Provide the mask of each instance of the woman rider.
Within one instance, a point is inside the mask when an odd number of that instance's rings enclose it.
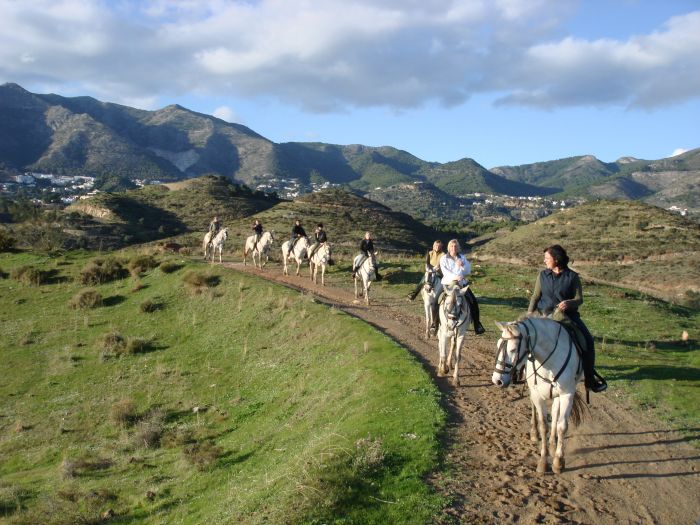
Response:
[[[581,318],[578,309],[583,302],[582,287],[579,275],[568,267],[569,258],[564,248],[559,245],[552,245],[544,250],[544,262],[546,269],[541,271],[538,276],[528,309],[528,313],[538,312],[565,324],[569,322],[579,329],[586,342],[586,348],[582,349],[582,356],[586,388],[595,392],[604,392],[608,386],[605,380],[596,373],[594,368],[595,358],[593,337]]]
[[[425,272],[431,271],[434,271],[440,279],[442,276],[440,269],[440,260],[445,253],[443,247],[442,241],[435,239],[432,249],[427,252],[425,262]],[[424,273],[420,281],[416,286],[413,291],[408,294],[408,298],[411,302],[415,299],[422,289],[425,282],[425,273]]]
[[[457,239],[451,239],[448,244],[448,250],[447,254],[443,255],[440,260],[440,266],[443,276],[441,282],[445,288],[455,286],[465,287],[468,283],[466,278],[471,272],[471,267],[465,256],[460,253],[461,248]],[[470,306],[475,334],[483,334],[486,330],[480,322],[479,306],[470,286],[464,295]]]

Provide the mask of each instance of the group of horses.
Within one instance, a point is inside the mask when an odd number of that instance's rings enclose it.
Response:
[[[585,405],[576,387],[583,375],[581,359],[575,347],[573,338],[561,324],[546,318],[527,317],[521,321],[497,324],[500,332],[491,383],[499,387],[506,387],[524,373],[529,389],[532,407],[530,437],[533,442],[540,440],[540,456],[537,466],[537,472],[545,472],[547,468],[547,452],[552,458],[552,470],[559,474],[565,467],[564,453],[565,437],[570,420],[576,426],[585,414]],[[427,270],[424,276],[424,287],[420,290],[424,305],[426,340],[435,335],[438,341],[438,376],[443,377],[452,371],[452,382],[456,387],[460,385],[458,372],[461,353],[472,318],[468,300],[465,296],[468,287],[443,286],[439,277],[433,270]],[[244,265],[249,254],[255,266],[262,269],[268,261],[270,249],[274,241],[274,231],[266,231],[256,241],[254,235],[247,237],[243,251]],[[361,295],[369,306],[369,286],[376,278],[376,253],[360,262],[358,258],[354,279],[356,301]],[[284,276],[289,274],[288,263],[293,261],[297,263],[296,276],[300,276],[300,269],[306,259],[311,245],[307,237],[300,237],[290,251],[291,241],[285,241],[281,246]],[[321,284],[325,286],[325,272],[331,258],[331,246],[323,242],[309,259],[310,276],[314,283],[318,284],[318,271],[321,270]],[[204,258],[213,261],[218,250],[220,263],[223,247],[228,237],[228,228],[222,228],[214,237],[208,232],[203,242]],[[551,402],[551,429],[547,440],[548,407]]]

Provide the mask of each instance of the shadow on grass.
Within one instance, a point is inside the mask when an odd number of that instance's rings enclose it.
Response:
[[[220,456],[217,462],[217,467],[231,467],[237,464],[244,462],[253,456],[254,452],[250,452],[239,454],[237,454],[232,451],[228,451]]]
[[[69,282],[71,280],[68,277],[61,275],[59,269],[43,270],[42,273],[42,283],[47,284],[57,284]]]
[[[608,380],[641,380],[645,379],[652,380],[671,380],[695,382],[700,382],[700,369],[689,367],[655,365],[615,365],[604,367],[605,375]]]
[[[648,341],[633,341],[605,337],[605,343],[626,346],[631,349],[641,349],[648,352],[659,351],[686,352],[696,351],[698,348],[698,342],[694,340],[683,341],[679,340],[669,341],[656,341],[652,340]],[[597,342],[603,342],[603,337],[596,337]]]
[[[487,297],[478,295],[478,290],[474,290],[478,300],[479,304],[499,306],[507,306],[523,310],[523,314],[526,311],[529,305],[529,299],[521,297],[499,298]]]
[[[125,301],[125,297],[120,295],[114,295],[116,296],[111,296],[103,299],[103,304],[105,307],[109,307],[118,305],[124,302]]]

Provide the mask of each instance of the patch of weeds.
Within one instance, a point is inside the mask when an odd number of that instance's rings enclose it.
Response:
[[[124,351],[125,354],[131,355],[150,352],[153,348],[152,342],[148,339],[140,337],[135,337],[131,338],[128,338]]]
[[[134,435],[134,439],[136,447],[152,448],[156,448],[160,447],[162,438],[165,431],[165,423],[166,415],[164,411],[160,409],[155,409],[148,414],[145,418],[140,421],[136,427]]]
[[[127,398],[119,401],[113,404],[110,410],[110,420],[116,425],[123,428],[133,425],[138,419],[138,414],[136,405],[133,400]]]
[[[163,308],[162,303],[156,302],[151,299],[146,299],[140,304],[140,308],[141,312],[146,313],[152,313]]]
[[[385,460],[385,455],[381,438],[375,438],[369,437],[358,439],[355,443],[355,448],[352,460],[352,466],[354,471],[360,475],[365,476],[369,476],[377,472],[383,467]]]
[[[95,288],[85,288],[76,293],[70,300],[68,303],[69,307],[73,309],[86,309],[99,307],[103,305],[103,299],[100,293]]]
[[[105,470],[113,466],[113,462],[111,459],[87,457],[73,459],[67,458],[63,459],[60,465],[60,471],[62,479],[72,479],[78,476],[87,474],[98,471]]]
[[[127,276],[128,272],[123,266],[121,262],[112,257],[107,258],[97,258],[90,261],[81,269],[79,279],[80,282],[85,285],[96,285],[116,280],[121,279]]]
[[[129,260],[128,269],[131,275],[136,278],[140,276],[149,270],[154,268],[158,266],[158,261],[151,255],[138,255]]]
[[[186,445],[183,449],[183,453],[187,461],[200,471],[204,471],[211,470],[216,464],[219,459],[223,454],[223,450],[209,441],[202,442],[197,442]]]
[[[162,272],[167,274],[172,273],[173,273],[183,267],[183,266],[184,265],[169,261],[166,261],[161,263],[159,267],[161,271]]]
[[[113,355],[123,353],[127,343],[125,338],[117,331],[112,331],[103,335],[101,342],[101,348],[103,356]]]
[[[28,499],[30,495],[28,491],[18,486],[1,484],[0,487],[0,516],[9,516],[21,510],[24,502]]]
[[[220,282],[220,276],[198,271],[188,271],[183,277],[183,283],[195,294],[200,294],[205,290],[217,286]]]
[[[43,282],[43,272],[37,268],[27,265],[13,269],[10,274],[11,278],[27,286],[40,286]]]

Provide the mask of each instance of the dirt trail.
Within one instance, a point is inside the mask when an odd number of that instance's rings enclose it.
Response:
[[[330,304],[370,323],[389,335],[418,357],[444,394],[449,420],[445,438],[445,465],[429,478],[436,490],[450,497],[451,503],[442,516],[436,517],[436,523],[572,523],[596,524],[619,523],[698,524],[700,519],[700,450],[688,444],[699,437],[700,429],[689,429],[689,436],[682,436],[630,406],[611,389],[604,394],[591,394],[590,416],[582,426],[569,430],[565,472],[560,475],[535,473],[537,446],[529,441],[529,408],[525,391],[519,386],[501,390],[491,385],[496,337],[495,327],[479,337],[470,332],[460,372],[461,387],[455,388],[436,374],[437,346],[435,340],[425,341],[423,337],[422,305],[391,297],[378,286],[372,290],[373,305],[354,304],[350,276],[332,274],[326,281],[328,286],[313,285],[308,277],[283,276],[278,265],[269,265],[263,272],[239,263],[224,263],[228,267],[251,273],[314,295],[319,301]]]

